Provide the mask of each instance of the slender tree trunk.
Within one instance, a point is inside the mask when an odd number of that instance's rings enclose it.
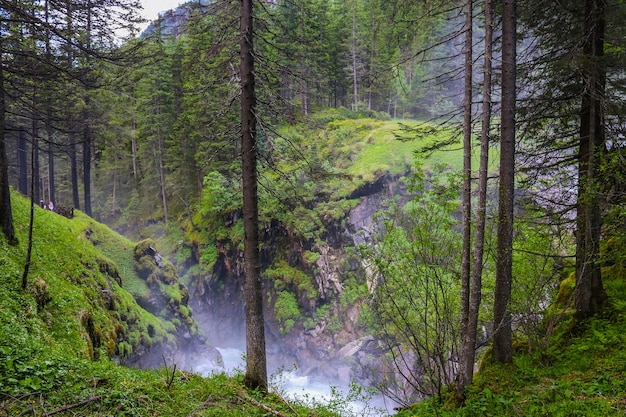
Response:
[[[53,145],[51,131],[48,131],[48,147],[47,151],[48,167],[48,185],[49,201],[56,201],[55,192],[55,179],[54,181],[55,173],[54,148],[54,143]]]
[[[250,388],[257,388],[263,391],[267,391],[267,370],[266,361],[262,287],[260,272],[258,212],[257,177],[256,115],[255,110],[256,106],[253,43],[253,0],[240,0],[240,50],[242,154],[243,209],[244,227],[245,284],[244,293],[246,305],[246,368],[245,385]]]
[[[603,285],[599,261],[602,220],[601,219],[598,169],[605,147],[602,104],[605,96],[606,70],[602,62],[604,43],[606,0],[586,0],[583,54],[583,89],[580,120],[579,177],[577,205],[577,234],[575,303],[577,316],[581,319],[591,316],[600,311],[607,297]]]
[[[83,140],[83,178],[84,200],[85,205],[84,208],[85,214],[92,217],[91,196],[91,144],[92,140],[91,135],[91,131],[88,124],[84,127]]]
[[[28,284],[28,277],[32,259],[33,241],[34,218],[35,194],[35,188],[36,180],[35,169],[36,165],[35,161],[37,153],[36,150],[38,146],[36,132],[36,117],[35,113],[36,105],[36,83],[33,90],[32,102],[31,137],[32,137],[31,150],[31,171],[30,198],[30,207],[28,232],[27,253],[22,278],[22,289],[25,290]]]
[[[87,82],[88,86],[85,95],[85,105],[86,111],[83,122],[84,123],[83,132],[83,178],[84,200],[85,204],[84,211],[88,216],[92,217],[91,194],[91,149],[92,141],[91,122],[92,110],[91,112],[92,103],[89,94],[92,73],[88,69],[87,78]],[[91,0],[87,0],[87,4],[86,27],[87,31],[86,36],[86,47],[91,50],[92,12],[92,4]],[[87,54],[86,59],[87,67],[90,67],[89,63],[92,58]]]
[[[17,141],[18,177],[18,189],[21,194],[25,196],[28,195],[28,174],[27,151],[27,144],[26,135],[24,131],[20,129],[18,133]]]
[[[6,154],[6,132],[5,128],[6,106],[5,95],[4,72],[4,67],[2,54],[0,54],[0,226],[5,237],[9,243],[13,245],[18,243],[16,238],[13,224],[12,211],[8,172],[8,162]],[[3,40],[3,34],[0,32],[0,50],[2,50]]]
[[[33,150],[34,154],[33,163],[32,173],[34,182],[34,187],[33,196],[37,202],[40,197],[41,193],[40,186],[40,175],[39,146],[39,141],[38,136],[36,133],[33,137],[33,144],[34,148]]]
[[[512,359],[512,332],[509,305],[511,295],[512,277],[512,253],[514,198],[514,174],[516,127],[515,111],[516,107],[516,0],[504,0],[502,22],[502,95],[501,140],[499,202],[496,265],[496,280],[494,300],[494,327],[493,360],[498,363],[510,363]]]
[[[72,190],[73,202],[73,206],[77,209],[81,208],[79,193],[79,179],[78,174],[77,159],[75,135],[74,133],[70,133],[70,144],[68,150],[68,154],[70,161],[70,170]]]
[[[131,147],[132,156],[133,170],[133,178],[137,181],[139,180],[138,167],[138,153],[136,135],[136,121],[134,115],[133,118],[132,124]]]
[[[158,148],[158,168],[160,188],[161,198],[162,196],[163,214],[166,224],[169,220],[168,206],[166,190],[165,169],[163,153],[163,136],[160,126],[158,132],[157,144]]]
[[[467,363],[471,355],[470,350],[474,351],[474,345],[470,346],[471,331],[469,327],[469,320],[471,256],[471,186],[472,168],[471,164],[472,150],[472,93],[473,63],[472,59],[473,51],[473,32],[472,28],[473,22],[473,0],[468,0],[466,6],[464,56],[465,54],[464,75],[464,89],[463,110],[464,114],[463,129],[463,181],[462,204],[462,248],[461,271],[461,341],[460,346],[461,354],[460,358],[461,366],[456,395],[459,403],[464,403],[465,386],[471,383],[471,375],[468,375]]]
[[[357,61],[357,50],[356,27],[356,2],[355,5],[355,10],[353,11],[352,34],[352,59],[353,81],[353,95],[354,93],[353,106],[354,106],[353,110],[358,110],[359,99],[358,96],[358,87],[357,80],[358,82],[357,72],[358,68]]]

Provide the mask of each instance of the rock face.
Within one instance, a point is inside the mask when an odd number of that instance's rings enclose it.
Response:
[[[148,289],[146,294],[136,297],[139,304],[147,311],[173,324],[174,328],[173,339],[153,344],[143,340],[153,336],[154,330],[147,329],[149,334],[140,336],[141,342],[125,360],[127,365],[145,368],[152,368],[165,365],[169,366],[176,364],[178,369],[193,370],[194,364],[200,361],[218,364],[222,361],[219,352],[208,344],[206,339],[199,331],[198,324],[193,318],[188,305],[189,295],[187,288],[180,282],[175,268],[169,261],[165,260],[157,250],[155,242],[149,238],[137,244],[134,251],[135,267],[138,276],[144,280]]]
[[[369,242],[375,229],[375,214],[393,197],[406,195],[403,185],[395,178],[385,174],[376,182],[356,191],[349,197],[360,200],[345,216],[343,221],[327,225],[324,234],[324,242],[310,242],[292,235],[280,223],[274,222],[265,226],[262,247],[262,269],[268,268],[281,250],[291,267],[308,272],[318,296],[312,300],[301,296],[299,306],[304,314],[314,319],[307,323],[297,322],[291,331],[283,335],[274,318],[273,307],[275,289],[272,282],[265,282],[265,308],[268,363],[271,372],[280,367],[290,369],[295,365],[299,374],[321,382],[347,385],[354,379],[366,385],[381,368],[379,359],[382,353],[378,342],[368,335],[359,320],[362,307],[359,303],[344,305],[339,301],[344,290],[346,277],[350,276],[367,281],[366,269],[357,255],[348,256],[359,245]],[[190,287],[190,304],[209,342],[217,347],[233,347],[245,350],[245,329],[242,290],[243,286],[243,261],[241,252],[221,250],[211,278],[196,279]],[[316,255],[314,262],[307,262],[302,255],[309,251]],[[325,309],[326,315],[319,315],[320,308]]]

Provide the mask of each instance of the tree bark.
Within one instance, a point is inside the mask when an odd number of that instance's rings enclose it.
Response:
[[[462,248],[461,271],[461,328],[460,335],[461,339],[460,348],[461,353],[460,360],[461,364],[459,375],[459,381],[456,387],[456,393],[458,402],[463,404],[465,395],[465,386],[471,383],[471,378],[468,362],[473,355],[469,352],[474,350],[474,345],[470,346],[471,332],[469,325],[471,256],[471,186],[472,168],[471,164],[472,152],[472,94],[473,62],[472,58],[473,52],[473,32],[472,28],[473,22],[473,0],[467,0],[465,16],[464,73],[464,92],[463,107],[464,111],[463,132],[463,180],[462,203]]]
[[[70,139],[68,154],[70,161],[70,170],[72,191],[73,201],[73,206],[77,209],[81,208],[79,193],[79,183],[77,161],[76,146],[75,135],[72,133],[70,133],[71,138]]]
[[[243,206],[244,228],[245,284],[244,288],[246,325],[246,366],[245,385],[249,388],[267,391],[267,376],[262,288],[260,272],[257,183],[256,109],[253,44],[253,0],[240,0],[240,51],[242,156]]]
[[[91,143],[92,141],[90,128],[87,124],[84,128],[83,141],[83,179],[84,201],[84,211],[88,216],[92,216],[91,197]]]
[[[20,129],[18,133],[17,140],[18,180],[18,191],[24,196],[28,195],[28,177],[27,154],[27,142],[25,136],[26,136],[24,131]]]
[[[158,156],[158,169],[160,189],[163,211],[163,215],[165,223],[169,223],[169,214],[167,198],[166,187],[165,168],[163,146],[163,134],[161,128],[159,127],[157,136]]]
[[[33,198],[38,202],[41,195],[40,182],[41,182],[40,175],[40,166],[39,155],[40,147],[39,143],[38,134],[33,137],[33,142],[34,150],[33,148],[34,158],[33,167],[32,169],[34,185]]]
[[[494,302],[494,327],[493,360],[498,363],[512,363],[512,332],[509,305],[511,296],[512,276],[512,251],[513,229],[514,191],[514,174],[516,127],[515,113],[516,109],[516,0],[505,0],[503,4],[502,29],[502,93],[501,140],[499,201],[496,266],[496,280]]]
[[[359,101],[358,94],[358,79],[357,72],[358,74],[357,57],[356,18],[356,3],[353,2],[354,6],[352,24],[352,56],[353,88],[353,92],[354,96],[353,101],[353,110],[356,111],[358,110]]]
[[[8,173],[8,161],[6,155],[6,133],[5,128],[6,106],[5,96],[4,69],[2,54],[0,54],[0,226],[5,237],[10,244],[17,244],[13,223]],[[2,35],[0,32],[0,51],[3,43]]]
[[[55,172],[54,149],[54,145],[52,141],[52,134],[51,129],[48,132],[48,147],[47,151],[48,167],[48,192],[50,201],[56,201],[55,192]]]
[[[603,64],[606,4],[606,0],[586,0],[585,5],[585,20],[583,38],[583,88],[580,121],[580,141],[578,158],[579,162],[578,174],[577,221],[576,276],[575,299],[576,312],[579,319],[587,318],[600,311],[607,297],[602,281],[601,269],[599,263],[601,230],[602,224],[600,206],[600,185],[597,171],[605,148],[602,104],[605,96],[606,70]]]
[[[478,186],[478,201],[476,219],[473,260],[471,271],[471,280],[469,286],[469,298],[467,318],[467,332],[465,341],[467,349],[461,361],[461,382],[463,386],[463,391],[458,390],[457,395],[461,395],[460,399],[464,401],[465,393],[465,387],[473,383],[473,375],[479,310],[482,296],[482,279],[486,216],[489,148],[492,104],[491,99],[491,88],[493,37],[493,26],[492,19],[493,13],[491,0],[484,0],[485,26],[485,43],[483,79],[482,121]]]

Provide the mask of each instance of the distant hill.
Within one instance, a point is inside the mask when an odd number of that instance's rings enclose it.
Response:
[[[142,38],[154,36],[160,31],[161,35],[165,37],[170,37],[177,38],[181,32],[182,29],[193,11],[199,11],[200,13],[209,11],[209,5],[213,2],[205,0],[195,0],[193,1],[189,1],[181,5],[174,9],[167,10],[159,13],[159,18],[150,23],[141,35]]]

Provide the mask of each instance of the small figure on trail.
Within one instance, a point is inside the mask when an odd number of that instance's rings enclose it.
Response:
[[[40,199],[40,200],[39,204],[42,209],[47,209],[47,207],[43,199]]]
[[[49,210],[54,212],[54,205],[52,201],[50,201],[48,205],[48,208]]]

